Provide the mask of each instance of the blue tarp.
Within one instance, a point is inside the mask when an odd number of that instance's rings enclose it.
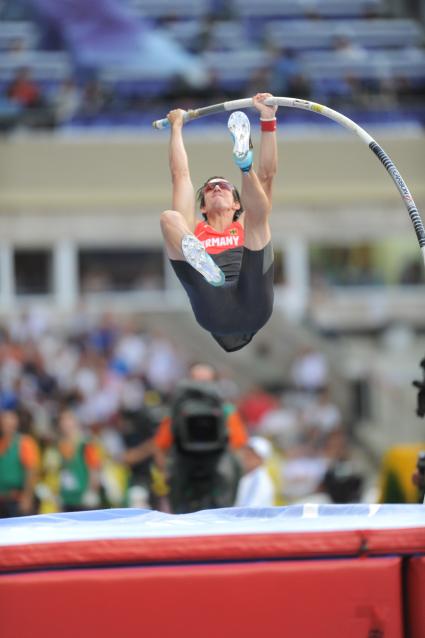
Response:
[[[232,508],[200,511],[192,514],[174,515],[143,509],[117,509],[43,515],[0,520],[0,546],[34,543],[103,539],[148,538],[241,534],[288,532],[305,532],[396,529],[425,527],[425,507],[421,505],[370,505],[366,504],[344,505],[322,505],[309,504],[267,508]]]
[[[64,43],[79,67],[103,68],[111,65],[117,67],[138,70],[145,74],[151,72],[154,77],[169,77],[180,74],[193,84],[201,86],[205,81],[205,73],[201,61],[189,53],[164,31],[154,27],[131,10],[128,0],[75,0],[70,1],[46,0],[30,0],[43,24],[48,26],[50,31],[56,31],[58,40]]]

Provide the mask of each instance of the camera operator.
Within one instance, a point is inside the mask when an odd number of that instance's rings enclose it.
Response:
[[[421,441],[399,444],[386,450],[381,465],[381,484],[380,503],[416,503],[424,501],[425,489],[425,440]],[[417,406],[416,414],[420,417],[425,417],[425,358],[419,363],[423,370],[423,381],[413,381],[412,385],[418,389]]]
[[[418,455],[416,469],[412,476],[412,481],[419,491],[419,495],[418,499],[420,503],[425,503],[425,451],[421,450]],[[417,408],[416,413],[418,416],[423,418],[425,415],[425,356],[420,363],[423,373],[423,377],[422,381],[413,381],[412,385],[418,389],[417,404]]]
[[[422,381],[416,381],[418,380],[413,381],[412,385],[418,389],[417,404],[417,408],[416,413],[418,416],[423,418],[425,415],[425,356],[420,363],[423,371],[423,377]]]
[[[224,401],[217,385],[217,375],[213,367],[208,364],[198,363],[191,367],[188,378],[179,385],[174,395],[170,411],[170,416],[163,419],[154,438],[155,454],[157,468],[165,473],[169,490],[169,509],[174,513],[185,513],[207,508],[225,507],[233,505],[241,472],[240,465],[233,451],[245,445],[247,438],[245,428],[234,406]],[[166,508],[164,494],[162,493],[164,510]]]
[[[40,458],[39,448],[32,436],[22,433],[19,412],[8,408],[0,411],[0,518],[6,518],[24,515],[30,515],[36,513],[36,505],[35,488],[38,477]]]
[[[425,451],[421,451],[418,455],[416,470],[412,476],[412,480],[413,484],[417,487],[419,493],[418,498],[419,503],[425,503]]]

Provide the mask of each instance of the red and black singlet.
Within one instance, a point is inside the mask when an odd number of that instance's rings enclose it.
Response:
[[[244,227],[237,221],[233,222],[222,232],[213,229],[206,221],[202,221],[197,224],[194,234],[204,246],[207,253],[211,255],[214,260],[224,273],[227,282],[233,281],[238,277],[242,260],[244,241]]]

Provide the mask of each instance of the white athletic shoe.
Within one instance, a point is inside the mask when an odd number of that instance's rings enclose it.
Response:
[[[183,236],[181,245],[183,254],[187,262],[201,274],[206,280],[210,284],[217,287],[222,286],[225,282],[225,278],[224,274],[211,257],[206,251],[202,243],[193,235],[188,234]]]
[[[241,111],[235,111],[230,116],[228,122],[228,129],[232,136],[234,142],[233,151],[233,157],[236,164],[241,170],[246,172],[250,170],[253,161],[252,144],[250,134],[250,123],[248,117]]]

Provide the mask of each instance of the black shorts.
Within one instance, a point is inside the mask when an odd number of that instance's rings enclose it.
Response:
[[[254,335],[265,325],[272,313],[274,293],[273,288],[273,249],[270,241],[262,250],[254,251],[244,247],[239,276],[233,281],[226,281],[222,287],[214,287],[207,282],[204,277],[185,261],[170,260],[176,274],[188,296],[196,319],[200,326],[209,331],[219,344],[228,352],[238,350],[251,341]],[[210,255],[214,259],[216,255]]]

